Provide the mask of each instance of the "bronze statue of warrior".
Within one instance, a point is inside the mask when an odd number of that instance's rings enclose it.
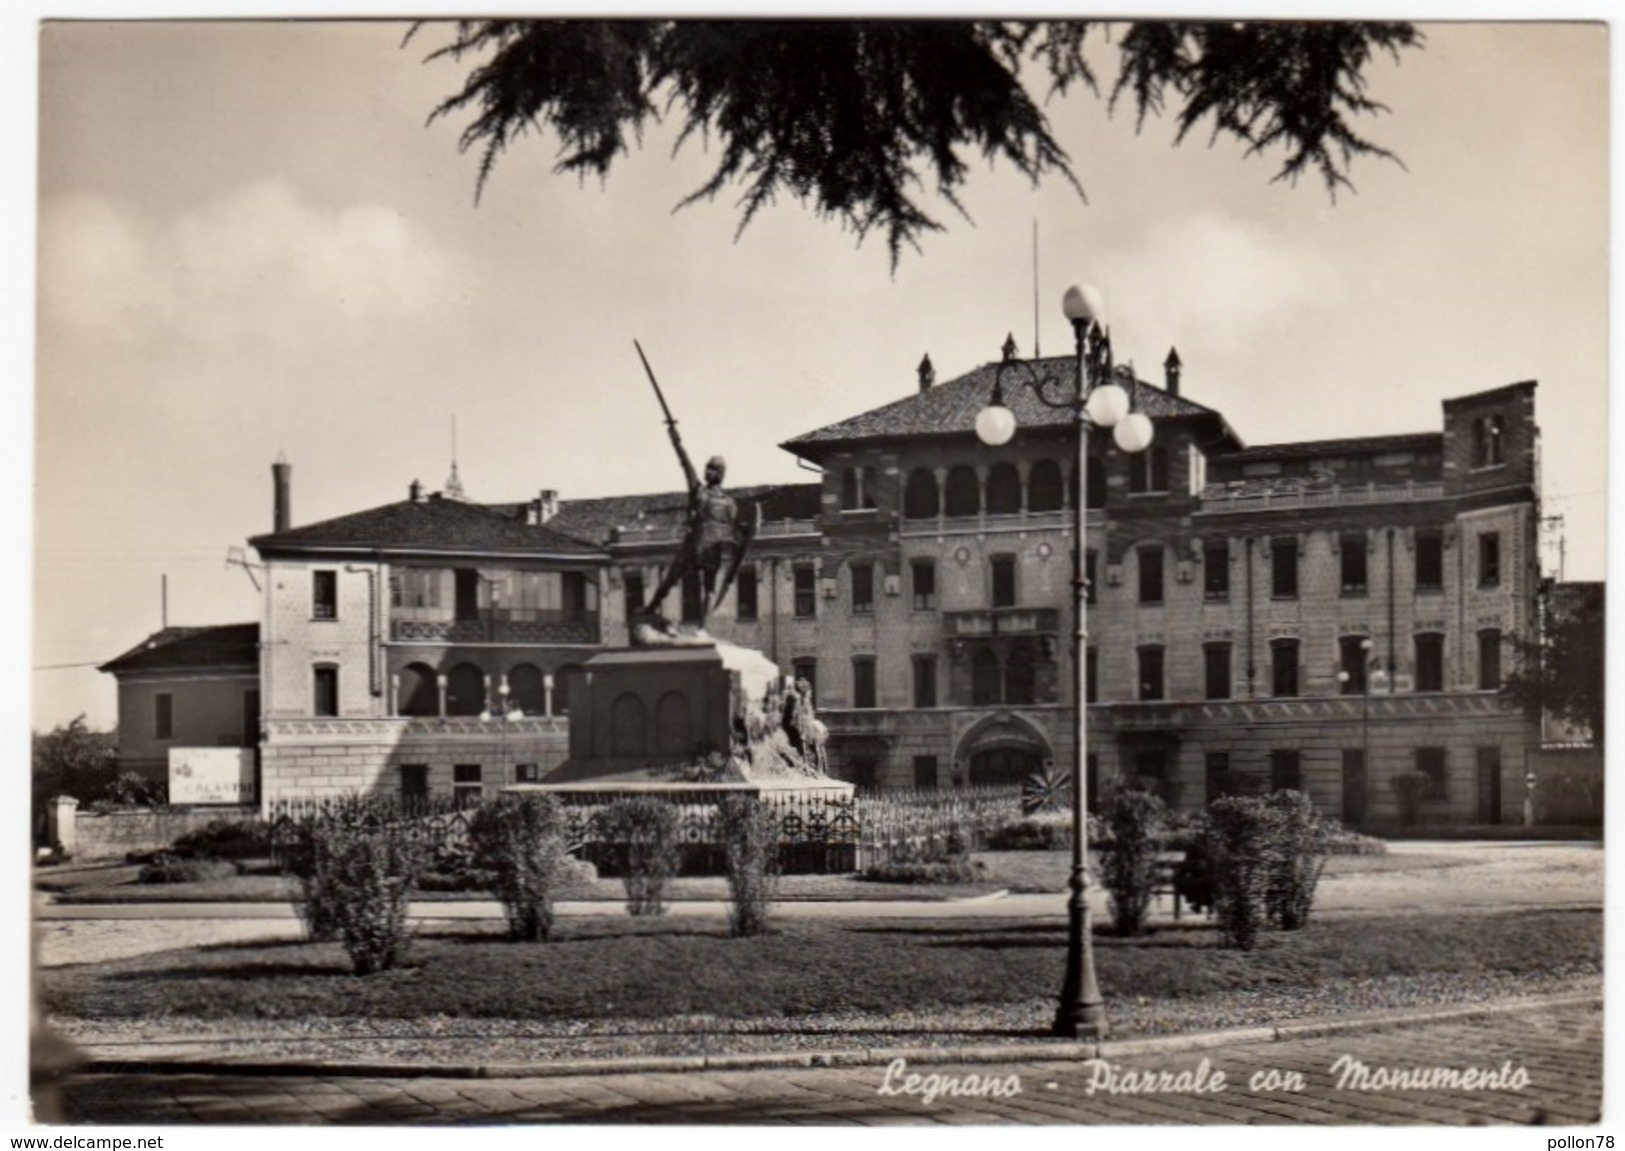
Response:
[[[640,613],[655,616],[666,595],[690,572],[698,572],[701,580],[701,618],[695,622],[703,625],[705,617],[719,605],[735,579],[746,550],[756,531],[755,516],[742,516],[737,502],[722,488],[727,466],[722,456],[714,456],[705,464],[704,481],[697,475],[681,441],[675,421],[640,345],[633,341],[665,415],[670,437],[684,472],[689,494],[685,533],[678,554]]]

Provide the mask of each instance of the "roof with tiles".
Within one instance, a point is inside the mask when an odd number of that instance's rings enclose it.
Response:
[[[500,508],[449,499],[436,494],[417,500],[410,499],[292,529],[254,537],[248,542],[262,552],[318,550],[322,548],[362,548],[384,551],[420,551],[470,553],[532,553],[540,555],[590,558],[600,554],[596,546],[551,526],[530,524],[525,517]]]
[[[580,539],[607,546],[619,528],[681,523],[687,513],[687,492],[677,492],[562,501],[557,513],[547,521],[549,527]],[[811,520],[819,515],[820,483],[786,485],[758,485],[726,489],[737,501],[761,504],[763,520]]]
[[[974,434],[975,417],[990,401],[999,363],[990,361],[958,377],[877,408],[796,437],[780,445],[786,450],[807,458],[817,458],[825,448],[865,441],[919,437]],[[1021,427],[1068,426],[1073,418],[1069,408],[1053,408],[1043,403],[1031,388],[1017,384],[1027,374],[1014,369],[1004,374],[1004,399]],[[1154,419],[1181,417],[1205,417],[1223,422],[1223,416],[1211,409],[1137,379],[1133,380],[1133,407]],[[1040,377],[1055,377],[1060,389],[1069,389],[1077,360],[1069,355],[1028,361]],[[1119,382],[1127,386],[1128,369],[1118,367]]]
[[[1443,451],[1443,433],[1412,433],[1341,439],[1307,441],[1261,445],[1225,453],[1224,458],[1227,462],[1240,461],[1375,454],[1402,451]]]
[[[128,651],[100,666],[99,670],[112,673],[167,670],[186,670],[235,666],[258,667],[259,624],[255,623],[163,628]]]

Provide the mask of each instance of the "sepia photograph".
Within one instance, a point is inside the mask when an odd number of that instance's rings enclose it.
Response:
[[[102,12],[32,21],[37,82],[30,435],[29,623],[30,837],[25,888],[28,1058],[16,1130],[128,1134],[133,1151],[196,1127],[1163,1125],[1500,1128],[1510,1147],[1602,1146],[1604,813],[1610,196],[1610,26],[1603,20],[904,15],[115,19]]]

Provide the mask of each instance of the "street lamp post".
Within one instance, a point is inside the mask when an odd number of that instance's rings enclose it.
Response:
[[[1099,321],[1099,295],[1094,289],[1073,286],[1066,291],[1062,306],[1075,334],[1075,375],[1070,384],[1051,375],[1040,376],[1031,363],[1016,359],[1013,341],[1007,341],[989,404],[976,417],[976,432],[982,443],[995,447],[1008,443],[1016,431],[1015,415],[1003,402],[1006,373],[1019,368],[1026,373],[1014,382],[1025,382],[1043,405],[1072,411],[1076,432],[1077,495],[1075,500],[1072,575],[1074,607],[1074,768],[1072,778],[1073,826],[1066,968],[1053,1030],[1065,1037],[1103,1038],[1108,1030],[1095,970],[1088,892],[1087,755],[1087,608],[1086,547],[1089,433],[1092,426],[1113,427],[1115,443],[1125,451],[1138,452],[1148,447],[1154,430],[1145,414],[1131,411],[1131,396],[1112,380],[1110,338]]]

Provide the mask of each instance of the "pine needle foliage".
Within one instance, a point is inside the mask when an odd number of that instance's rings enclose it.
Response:
[[[945,227],[924,205],[929,191],[965,217],[960,194],[974,158],[1011,165],[1032,183],[1058,176],[1083,195],[1081,184],[1033,89],[1053,99],[1080,87],[1103,94],[1087,50],[1095,40],[1109,44],[1095,56],[1118,59],[1108,104],[1128,101],[1139,124],[1168,111],[1174,116],[1179,141],[1202,124],[1248,144],[1248,153],[1284,152],[1275,178],[1293,182],[1313,170],[1331,193],[1349,186],[1348,166],[1356,156],[1396,157],[1355,130],[1354,120],[1387,110],[1367,93],[1366,74],[1375,56],[1421,46],[1422,36],[1411,24],[1390,22],[1135,22],[1110,26],[1099,21],[461,20],[428,60],[474,61],[461,88],[434,107],[429,121],[471,114],[460,135],[460,149],[478,151],[477,200],[502,153],[528,133],[551,133],[559,142],[555,172],[604,178],[651,122],[670,116],[678,126],[677,149],[692,139],[719,150],[710,178],[679,201],[679,208],[739,186],[740,233],[762,209],[786,197],[863,238],[883,234],[894,270],[904,248]]]

